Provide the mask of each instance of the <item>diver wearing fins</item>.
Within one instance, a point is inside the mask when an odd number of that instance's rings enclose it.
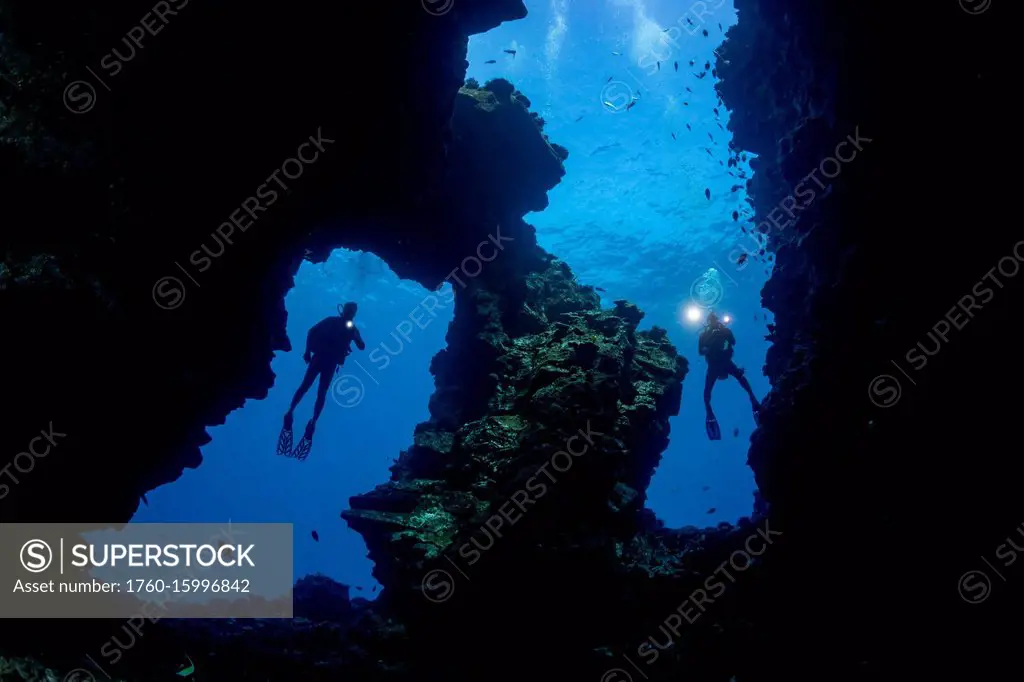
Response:
[[[698,353],[706,358],[708,365],[704,391],[704,401],[706,409],[706,431],[710,440],[721,440],[720,428],[711,406],[711,394],[716,381],[734,376],[750,397],[755,423],[758,423],[760,405],[744,375],[744,370],[736,366],[732,359],[734,349],[736,342],[732,331],[725,326],[714,312],[709,312],[706,326],[699,338]]]
[[[326,318],[309,329],[303,359],[308,365],[303,379],[294,396],[289,409],[284,418],[284,425],[279,437],[277,454],[303,460],[309,455],[316,423],[322,411],[334,376],[351,350],[350,345],[353,341],[360,350],[365,350],[365,344],[353,321],[358,305],[351,301],[337,307],[339,315]],[[293,412],[317,377],[319,377],[318,391],[312,419],[307,423],[303,437],[293,451],[292,444]]]

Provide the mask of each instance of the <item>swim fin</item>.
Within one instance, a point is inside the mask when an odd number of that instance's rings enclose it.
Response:
[[[300,461],[304,460],[310,455],[312,444],[312,439],[307,437],[304,435],[297,445],[291,453],[290,456]]]
[[[706,431],[710,440],[721,440],[721,434],[719,424],[715,418],[709,416],[706,420]]]
[[[302,438],[299,443],[292,452],[291,456],[301,461],[306,459],[310,454],[312,446],[312,440],[315,427],[315,423],[312,419],[307,425]]]
[[[292,422],[291,415],[286,415],[283,428],[280,433],[277,446],[277,454],[283,456],[291,456],[293,439]]]

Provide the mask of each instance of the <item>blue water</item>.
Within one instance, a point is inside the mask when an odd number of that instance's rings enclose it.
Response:
[[[696,78],[737,18],[730,0],[699,2],[623,0],[527,0],[530,16],[471,39],[468,76],[482,82],[499,75],[515,83],[547,121],[546,134],[570,150],[564,181],[550,193],[550,207],[526,219],[536,226],[541,245],[569,263],[581,282],[605,288],[605,303],[621,297],[636,302],[647,315],[641,327],[662,326],[691,363],[680,415],[671,421],[671,441],[649,491],[649,506],[670,526],[709,525],[751,514],[755,484],[745,458],[753,422],[746,396],[734,379],[717,383],[713,401],[724,439],[712,443],[705,436],[702,397],[705,363],[696,353],[698,325],[683,315],[695,292],[716,299],[715,310],[730,315],[737,340],[736,358],[760,398],[770,389],[761,371],[768,344],[759,291],[768,275],[760,262],[735,263],[742,252],[759,248],[731,217],[746,206],[744,190],[729,190],[746,182],[727,174],[728,131],[716,126],[714,77]],[[352,595],[372,598],[375,585],[363,540],[338,517],[349,498],[388,480],[391,462],[410,443],[414,425],[428,418],[427,403],[434,388],[428,362],[441,347],[453,310],[442,290],[435,318],[414,313],[430,291],[399,279],[374,255],[339,251],[326,264],[303,264],[286,299],[292,353],[280,353],[271,364],[277,379],[266,400],[249,402],[211,432],[201,467],[150,493],[134,521],[287,522],[295,523],[295,576],[319,571],[360,589]],[[318,424],[313,454],[303,463],[273,455],[281,419],[306,367],[301,358],[307,329],[349,299],[361,304],[356,319],[368,348],[351,356]],[[296,438],[311,414],[315,386],[295,413]],[[708,268],[718,269],[721,289],[694,288]],[[726,128],[729,112],[720,106],[718,120]]]

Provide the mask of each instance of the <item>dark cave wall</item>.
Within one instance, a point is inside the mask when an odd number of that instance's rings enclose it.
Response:
[[[780,596],[776,611],[789,616],[761,622],[767,673],[787,650],[799,663],[780,664],[789,675],[804,667],[862,676],[933,661],[900,633],[913,630],[934,642],[953,642],[968,627],[975,646],[989,634],[952,588],[971,562],[972,541],[999,514],[1008,530],[1015,524],[1005,463],[996,454],[1014,408],[994,398],[995,375],[976,372],[976,358],[990,349],[1021,299],[1018,292],[989,283],[994,295],[972,316],[956,313],[958,303],[1020,238],[1001,226],[996,205],[964,186],[985,187],[986,196],[1005,183],[996,148],[978,144],[978,107],[992,113],[983,126],[997,130],[1008,109],[997,104],[1002,63],[993,30],[1000,20],[998,7],[976,15],[964,10],[990,3],[953,3],[929,9],[876,2],[813,3],[736,0],[739,18],[719,52],[720,95],[733,112],[730,125],[737,147],[758,153],[748,191],[777,265],[761,296],[776,318],[765,370],[773,386],[748,457],[774,520],[788,531],[784,561],[791,569],[767,590]],[[952,311],[957,321],[926,366],[911,365],[905,355]],[[842,139],[871,138],[851,161],[832,164]],[[940,452],[977,456],[970,478]],[[977,431],[964,416],[984,413],[988,427]],[[787,221],[785,199],[794,198],[801,209]],[[939,224],[956,231],[948,239],[935,231]],[[816,196],[809,202],[798,193],[810,186]],[[890,581],[896,566],[904,573],[896,585]],[[814,169],[825,188],[806,178]],[[944,547],[933,555],[923,547]]]

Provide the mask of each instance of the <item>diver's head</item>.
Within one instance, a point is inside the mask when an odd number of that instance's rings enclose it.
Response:
[[[343,306],[339,306],[339,313],[344,320],[348,321],[353,320],[357,311],[357,304],[354,302],[346,302]]]
[[[707,320],[707,325],[710,327],[717,327],[721,325],[721,323],[717,315],[713,311],[708,313]]]

